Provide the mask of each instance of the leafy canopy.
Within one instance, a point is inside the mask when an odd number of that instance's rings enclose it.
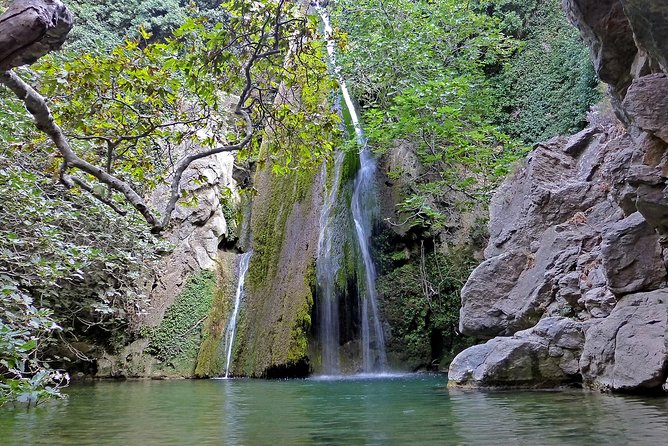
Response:
[[[409,224],[437,228],[442,227],[446,219],[445,209],[454,205],[456,193],[466,201],[485,201],[493,187],[507,170],[507,165],[521,153],[522,148],[496,127],[493,120],[497,106],[487,71],[507,59],[518,44],[515,40],[503,34],[500,20],[475,10],[468,2],[412,0],[342,0],[337,3],[336,22],[344,34],[340,40],[344,52],[340,59],[345,75],[361,105],[369,142],[377,152],[385,152],[401,142],[406,143],[414,150],[424,171],[420,179],[413,184],[399,207],[406,217]]]

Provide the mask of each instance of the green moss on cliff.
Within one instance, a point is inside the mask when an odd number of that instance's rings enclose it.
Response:
[[[275,276],[285,238],[287,227],[287,221],[294,209],[295,204],[302,202],[311,191],[318,171],[315,167],[309,170],[301,170],[282,175],[267,173],[268,177],[267,186],[271,188],[262,204],[256,203],[252,228],[253,236],[253,255],[248,277],[249,287],[256,288],[269,285]]]
[[[229,261],[221,261],[219,265],[217,285],[213,297],[211,308],[202,331],[202,340],[197,357],[195,372],[196,377],[209,377],[222,375],[225,365],[224,344],[224,338],[229,316],[232,310],[232,302],[235,291],[236,280],[232,262],[235,257],[232,255]]]
[[[291,363],[304,362],[307,348],[311,322],[310,315],[313,302],[311,279],[317,241],[318,228],[312,223],[318,219],[319,208],[318,204],[322,178],[319,165],[308,169],[278,175],[266,169],[259,171],[255,179],[256,188],[261,192],[254,198],[252,214],[253,254],[247,278],[246,305],[241,315],[236,344],[234,370],[235,374],[255,376],[265,376],[270,369],[276,367],[290,367]]]
[[[215,273],[210,271],[203,271],[192,276],[172,306],[167,311],[163,320],[160,325],[150,330],[147,334],[150,341],[147,351],[161,361],[163,370],[167,373],[189,375],[193,374],[202,337],[202,329],[206,318],[212,306],[217,282]]]

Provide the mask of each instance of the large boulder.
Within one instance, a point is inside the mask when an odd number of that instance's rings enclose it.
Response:
[[[609,316],[587,330],[580,366],[584,382],[589,387],[597,389],[619,391],[658,390],[665,383],[668,370],[668,339],[667,335],[668,323],[668,288],[650,292],[628,295],[622,298]]]
[[[519,332],[511,337],[497,337],[483,344],[472,347],[459,354],[450,365],[448,377],[450,385],[486,387],[508,386],[537,387],[551,387],[580,381],[578,362],[585,339],[582,324],[566,318],[554,317],[542,319],[534,328]]]

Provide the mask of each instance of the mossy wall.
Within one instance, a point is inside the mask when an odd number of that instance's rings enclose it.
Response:
[[[156,327],[147,330],[145,334],[150,341],[146,352],[157,358],[160,362],[160,369],[167,375],[173,375],[190,376],[194,374],[198,353],[202,339],[203,329],[207,316],[211,310],[214,299],[217,287],[217,280],[216,273],[211,271],[200,271],[189,278],[183,290],[166,312],[162,322]]]
[[[198,354],[194,373],[196,377],[211,377],[223,375],[225,370],[225,355],[224,346],[225,334],[230,315],[232,311],[234,297],[238,280],[236,268],[238,256],[233,253],[221,253],[217,274],[217,286],[213,296],[211,307],[202,331],[202,338]]]
[[[157,360],[149,373],[139,373],[139,375],[161,376],[204,377],[218,376],[224,373],[225,364],[224,345],[224,335],[231,308],[237,278],[235,268],[237,255],[230,253],[222,253],[215,272],[204,270],[193,274],[187,281],[185,286],[172,305],[168,308],[162,321],[155,327],[145,327],[142,333],[147,343],[143,351]]]
[[[259,192],[253,201],[251,219],[252,241],[251,245],[253,251],[246,283],[246,295],[240,318],[235,345],[233,371],[237,375],[264,377],[272,375],[272,370],[282,370],[287,375],[308,372],[304,365],[308,362],[307,351],[313,301],[312,278],[318,240],[318,221],[322,204],[322,185],[324,180],[317,165],[308,170],[294,171],[280,175],[272,173],[270,168],[260,168],[255,176],[254,185]]]

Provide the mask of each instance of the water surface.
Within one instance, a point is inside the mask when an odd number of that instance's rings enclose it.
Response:
[[[584,392],[488,392],[447,390],[445,377],[436,376],[400,376],[372,379],[263,381],[257,380],[207,380],[110,382],[71,386],[67,391],[70,399],[29,410],[0,409],[0,445],[469,445],[659,445],[668,443],[668,400],[604,395]]]

